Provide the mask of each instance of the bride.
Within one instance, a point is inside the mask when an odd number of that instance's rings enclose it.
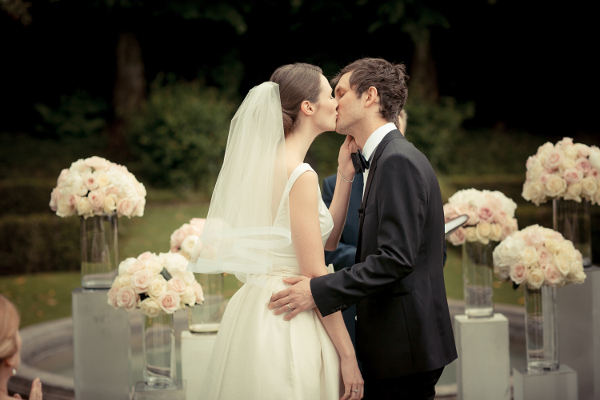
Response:
[[[332,89],[319,67],[298,63],[277,68],[269,81],[254,87],[244,100],[231,123],[224,161],[214,191],[202,236],[192,255],[188,270],[205,273],[234,273],[244,284],[228,303],[216,340],[200,399],[314,400],[359,399],[363,398],[363,380],[358,367],[354,350],[340,312],[322,318],[317,310],[300,314],[288,323],[267,309],[271,295],[289,286],[281,281],[284,277],[301,276],[315,277],[328,273],[324,258],[324,249],[336,249],[345,221],[354,170],[350,155],[356,148],[353,138],[347,137],[338,154],[338,181],[329,211],[321,199],[317,174],[304,160],[312,141],[323,132],[336,130],[337,102],[332,96]]]

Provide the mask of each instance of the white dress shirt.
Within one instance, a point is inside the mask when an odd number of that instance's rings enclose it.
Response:
[[[373,132],[369,137],[363,147],[362,152],[365,158],[371,162],[372,155],[373,155],[379,144],[386,135],[393,130],[397,129],[396,125],[392,122],[388,122],[388,123],[380,127]],[[367,181],[369,170],[365,170],[363,173],[364,182],[363,189],[363,197]]]

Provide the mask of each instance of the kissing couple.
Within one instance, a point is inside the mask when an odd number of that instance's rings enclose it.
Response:
[[[234,273],[244,284],[230,300],[221,323],[199,399],[321,400],[348,399],[434,399],[436,384],[445,366],[457,358],[443,276],[444,219],[441,194],[436,176],[427,158],[405,138],[395,125],[408,95],[405,67],[382,59],[364,58],[344,67],[330,83],[316,66],[299,63],[278,67],[269,80],[251,89],[232,120],[223,164],[214,190],[203,234],[193,253],[188,270],[204,273]],[[304,160],[315,137],[332,130],[346,137],[339,151],[335,190],[329,209],[321,198],[318,175]],[[324,250],[336,249],[347,217],[360,219],[355,264],[334,273],[332,265],[325,266]],[[359,215],[346,215],[355,174],[362,173],[366,181]],[[352,343],[340,312],[356,303],[356,351]]]

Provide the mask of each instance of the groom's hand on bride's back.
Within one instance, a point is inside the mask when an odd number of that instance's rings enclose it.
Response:
[[[293,285],[288,288],[272,295],[271,297],[271,301],[268,306],[269,310],[274,310],[274,315],[279,315],[285,313],[284,320],[289,321],[301,312],[314,308],[316,306],[310,288],[310,278],[303,276],[283,279],[284,283]]]

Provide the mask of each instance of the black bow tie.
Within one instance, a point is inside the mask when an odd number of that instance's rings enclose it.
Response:
[[[369,169],[369,161],[365,158],[360,149],[355,153],[351,153],[351,157],[356,173],[365,173],[363,172]]]

